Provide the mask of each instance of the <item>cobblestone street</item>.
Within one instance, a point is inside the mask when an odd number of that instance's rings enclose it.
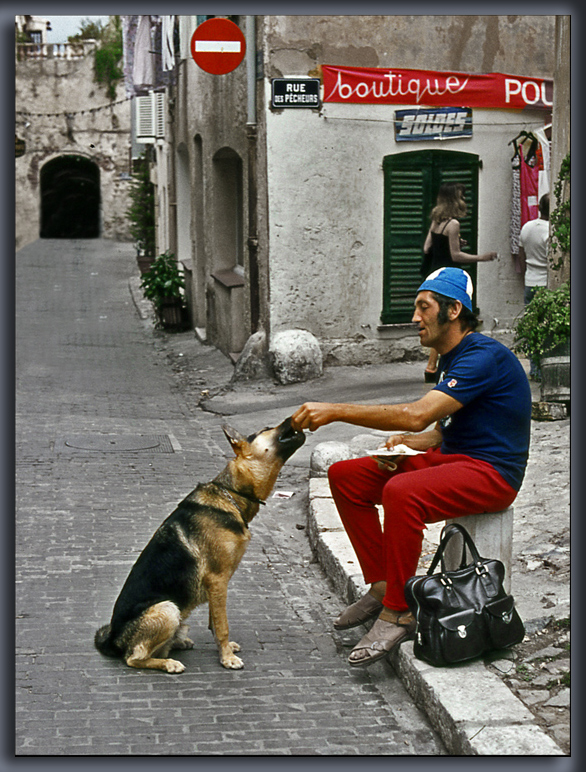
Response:
[[[94,629],[108,621],[114,601],[130,567],[158,524],[197,482],[209,479],[224,465],[229,452],[218,415],[187,409],[157,348],[157,338],[136,313],[128,288],[128,277],[136,271],[133,247],[106,241],[43,241],[36,242],[16,253],[17,332],[16,699],[16,755],[307,755],[437,755],[446,752],[424,716],[414,705],[389,666],[380,664],[366,672],[351,672],[331,630],[331,619],[341,606],[313,558],[303,531],[305,502],[299,494],[287,499],[271,499],[252,525],[252,544],[229,588],[229,614],[232,636],[241,643],[245,669],[234,673],[221,668],[207,624],[207,608],[196,610],[191,621],[195,649],[180,654],[188,669],[180,676],[133,670],[99,655],[93,647]],[[301,489],[306,468],[286,466],[277,487]]]

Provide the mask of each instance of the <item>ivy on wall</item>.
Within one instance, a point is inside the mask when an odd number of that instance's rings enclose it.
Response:
[[[561,257],[551,260],[552,269],[559,269],[563,261],[564,255],[570,255],[571,217],[570,195],[566,196],[564,201],[565,184],[570,184],[570,153],[568,153],[562,161],[559,174],[554,187],[554,194],[558,205],[550,216],[551,237],[550,244],[550,254],[561,253]]]
[[[122,63],[123,53],[122,25],[120,16],[111,16],[106,26],[100,21],[95,22],[88,19],[82,20],[79,33],[68,38],[68,42],[73,43],[89,39],[98,40],[98,45],[94,52],[95,59],[94,66],[96,82],[106,86],[106,92],[109,99],[114,100],[116,96],[116,88],[118,83],[123,77]]]

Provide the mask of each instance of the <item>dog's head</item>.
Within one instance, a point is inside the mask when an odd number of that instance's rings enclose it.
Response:
[[[294,430],[291,425],[291,419],[287,418],[278,427],[266,428],[246,438],[238,431],[225,424],[222,428],[236,455],[232,463],[239,483],[252,486],[260,498],[265,498],[271,490],[280,470],[284,464],[305,442],[305,436],[303,432]]]
[[[283,464],[305,443],[305,436],[303,432],[294,430],[291,425],[291,418],[289,417],[278,426],[272,428],[268,427],[246,438],[232,427],[225,424],[222,428],[236,455],[251,458],[255,458],[261,461],[278,460]]]

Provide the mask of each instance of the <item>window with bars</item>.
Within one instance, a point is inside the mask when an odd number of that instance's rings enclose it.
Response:
[[[430,213],[436,201],[437,193],[442,183],[464,183],[466,190],[467,216],[461,222],[461,237],[467,241],[465,251],[477,254],[478,188],[478,173],[480,162],[477,155],[455,151],[423,150],[386,156],[383,160],[384,180],[384,253],[383,276],[383,306],[380,320],[384,324],[396,324],[410,322],[413,314],[413,303],[417,289],[421,282],[420,267],[423,254],[423,246],[430,224]],[[476,264],[461,265],[471,276],[476,287]]]

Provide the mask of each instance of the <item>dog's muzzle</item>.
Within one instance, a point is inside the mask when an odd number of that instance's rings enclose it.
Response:
[[[277,439],[279,444],[279,455],[286,459],[289,457],[305,443],[305,434],[301,431],[296,431],[291,425],[291,417],[288,417],[278,428],[278,435]]]

